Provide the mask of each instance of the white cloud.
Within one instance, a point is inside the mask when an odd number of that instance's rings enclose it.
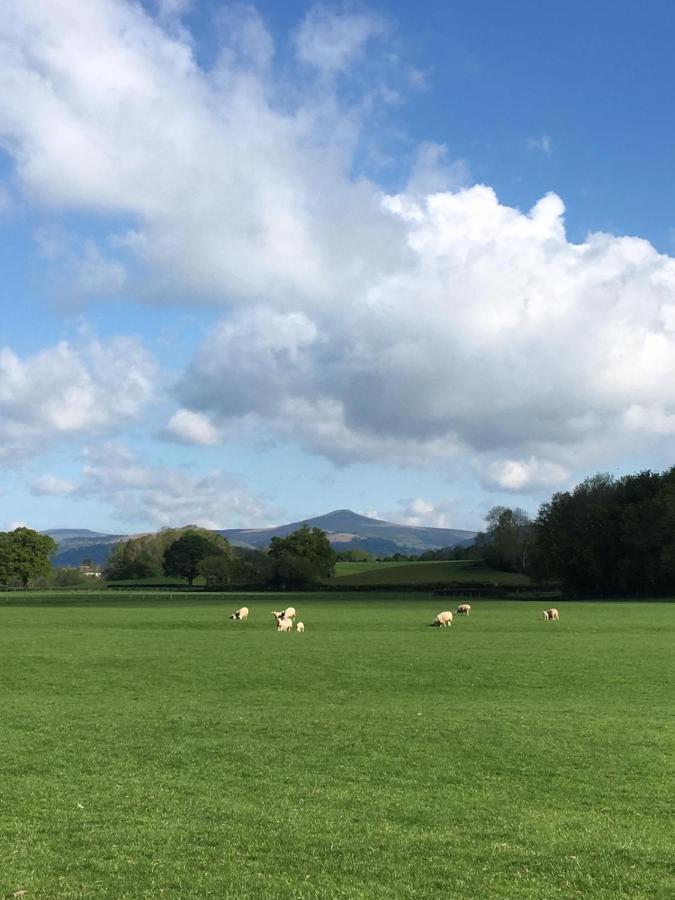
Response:
[[[542,154],[546,156],[551,156],[553,149],[553,144],[550,136],[545,134],[538,137],[528,139],[527,143],[528,149]]]
[[[168,20],[181,17],[187,13],[193,5],[193,0],[154,0],[161,18]]]
[[[470,178],[468,166],[463,160],[449,161],[446,146],[431,142],[425,142],[418,147],[415,160],[406,189],[406,194],[412,197],[419,197],[448,190],[455,190],[468,186]]]
[[[247,8],[221,25],[222,50],[213,69],[206,73],[196,65],[188,39],[163,29],[138,6],[112,0],[62,0],[56,5],[46,0],[8,0],[0,9],[0,36],[12,49],[0,55],[0,137],[15,160],[17,182],[32,201],[51,209],[83,209],[101,215],[130,218],[135,224],[115,239],[117,247],[153,268],[156,295],[172,298],[184,293],[225,303],[264,298],[273,304],[316,303],[351,294],[366,272],[384,272],[404,249],[404,236],[391,216],[383,215],[380,191],[364,180],[352,181],[350,174],[363,111],[342,109],[328,87],[290,85],[260,65],[272,55],[271,40],[254,11]]]
[[[204,414],[191,412],[185,409],[181,409],[172,416],[166,428],[165,435],[168,439],[181,443],[199,445],[214,445],[220,443],[222,438],[218,431]]]
[[[551,462],[539,460],[532,456],[526,460],[516,460],[512,459],[500,460],[483,466],[481,474],[485,485],[503,490],[517,492],[562,485],[569,481],[571,474],[570,470],[562,465]]]
[[[639,239],[596,234],[580,245],[569,244],[564,233],[562,202],[550,194],[526,214],[500,204],[491,189],[477,185],[469,189],[434,194],[419,201],[403,195],[389,200],[391,211],[407,224],[410,255],[389,276],[368,284],[345,306],[284,314],[260,308],[226,321],[203,345],[177,387],[183,405],[210,414],[219,427],[267,429],[342,463],[360,459],[381,459],[408,464],[438,463],[464,453],[474,460],[486,483],[512,490],[556,486],[574,470],[653,443],[675,410],[675,341],[671,313],[675,289],[675,262]],[[279,347],[270,344],[270,335],[278,335]]]
[[[157,293],[174,302],[178,294],[222,304],[227,316],[199,348],[176,388],[184,437],[192,430],[184,413],[205,417],[219,435],[250,430],[292,440],[335,461],[382,460],[410,465],[438,465],[463,453],[489,485],[514,491],[559,484],[564,473],[666,447],[675,405],[675,262],[642,240],[594,233],[578,245],[567,241],[561,198],[547,194],[528,212],[505,206],[486,185],[463,186],[468,170],[443,158],[443,147],[422,145],[407,187],[395,197],[353,173],[377,102],[384,104],[387,85],[371,84],[347,107],[330,74],[358,78],[373,48],[386,47],[386,28],[370,14],[338,16],[322,7],[308,15],[295,37],[298,55],[318,72],[317,81],[287,79],[259,16],[248,7],[221,25],[222,50],[212,70],[198,67],[188,36],[164,29],[137,5],[114,0],[6,1],[0,9],[0,35],[11,49],[0,55],[0,136],[15,162],[17,183],[32,201],[57,211],[76,209],[134,223],[93,260],[92,287],[122,278],[107,254],[114,246],[150,268]],[[551,138],[543,134],[532,149],[552,152]]]
[[[343,71],[364,53],[369,42],[386,34],[386,27],[383,20],[372,13],[339,13],[321,4],[312,8],[306,15],[295,35],[295,44],[297,56],[301,61],[310,65],[323,74],[334,75]]]
[[[32,483],[31,487],[31,491],[35,496],[52,495],[65,495],[73,493],[77,489],[75,484],[71,481],[51,475],[42,475],[35,478]]]
[[[160,465],[147,465],[124,444],[109,443],[90,448],[86,453],[81,484],[78,489],[78,496],[94,498],[110,506],[121,521],[149,523],[154,527],[175,526],[193,524],[212,529],[248,526],[267,526],[278,512],[263,499],[253,495],[239,479],[217,470],[203,475],[195,475],[188,471]]]
[[[432,502],[420,497],[416,497],[401,501],[401,511],[394,516],[393,521],[411,526],[418,526],[444,528],[450,528],[457,515],[456,504],[447,500]]]
[[[9,347],[0,348],[0,461],[16,465],[26,457],[41,452],[55,441],[66,438],[112,431],[136,418],[151,397],[156,373],[154,361],[136,339],[122,337],[104,341],[83,337],[77,346],[65,341],[31,356],[21,358]]]

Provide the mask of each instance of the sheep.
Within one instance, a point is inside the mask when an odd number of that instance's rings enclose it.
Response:
[[[559,612],[556,608],[552,608],[543,611],[544,620],[554,620],[559,621],[560,617]]]
[[[296,612],[295,608],[291,607],[288,607],[284,612],[284,618],[292,619],[296,617]]]
[[[287,618],[283,618],[278,620],[277,625],[277,632],[290,632],[293,627],[293,623],[291,619]]]
[[[298,633],[303,633],[305,629],[304,623],[302,622],[298,622],[296,626],[296,629]]]
[[[242,607],[234,612],[229,618],[238,621],[247,621],[249,613],[249,609],[246,607]]]
[[[278,620],[284,618],[284,611],[280,611],[276,610],[271,612],[277,621]]]
[[[469,615],[472,607],[468,604],[459,604],[455,614],[459,615]]]
[[[438,614],[432,624],[438,627],[447,627],[452,625],[453,617],[453,613],[450,611],[443,611]]]

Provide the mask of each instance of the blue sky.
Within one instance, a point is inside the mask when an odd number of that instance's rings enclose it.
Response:
[[[91,0],[84,9],[77,0],[7,0],[0,13],[0,527],[84,527],[120,533],[194,522],[215,528],[272,524],[344,507],[408,523],[478,529],[488,508],[500,502],[535,512],[543,500],[596,471],[622,472],[671,466],[675,415],[675,196],[672,98],[675,15],[667,2],[534,3],[453,2],[226,4],[202,0]]]

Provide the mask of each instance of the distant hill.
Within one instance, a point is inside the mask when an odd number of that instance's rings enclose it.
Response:
[[[254,549],[265,549],[274,536],[284,537],[306,524],[325,530],[335,550],[361,549],[379,556],[390,556],[396,553],[417,554],[430,549],[468,545],[473,542],[476,532],[463,530],[402,525],[360,515],[343,508],[323,515],[265,529],[227,529],[217,531],[234,545]],[[104,565],[115,542],[127,539],[131,535],[107,534],[84,529],[51,529],[42,533],[52,536],[59,548],[52,561],[56,567],[78,566],[86,559]]]
[[[97,564],[103,565],[107,560],[110,554],[112,546],[117,542],[125,539],[127,535],[99,533],[88,529],[51,529],[41,533],[51,536],[57,544],[57,551],[52,559],[53,567],[76,567],[80,565],[87,559]]]
[[[462,530],[402,525],[364,516],[345,509],[341,509],[319,516],[265,529],[227,529],[219,532],[234,544],[262,549],[268,546],[274,536],[286,536],[306,524],[326,531],[335,550],[363,549],[376,555],[392,555],[397,552],[407,554],[420,553],[426,550],[471,544],[477,532]]]

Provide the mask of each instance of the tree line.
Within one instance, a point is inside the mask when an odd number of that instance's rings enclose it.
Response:
[[[675,471],[675,467],[660,473],[646,471],[617,478],[607,474],[598,474],[585,480],[570,491],[555,493],[549,501],[542,504],[535,519],[531,521],[523,510],[496,506],[489,512],[486,531],[477,538],[475,545],[488,564],[503,570],[524,572],[538,581],[557,581],[566,595],[583,597],[662,596],[675,594]]]
[[[496,506],[487,514],[485,531],[479,534],[472,546],[424,552],[419,559],[480,559],[496,570],[526,573],[539,582],[556,582],[569,596],[662,596],[675,594],[675,467],[660,473],[646,471],[617,478],[602,473],[587,479],[570,491],[555,493],[532,520],[523,509]],[[200,575],[208,586],[295,588],[309,587],[334,574],[336,556],[324,531],[306,525],[290,535],[273,538],[267,551],[233,547],[220,535],[192,526],[182,529],[166,529],[115,544],[104,572],[108,581],[134,581],[164,576],[185,578],[190,585]],[[11,532],[0,532],[0,585],[26,587],[30,584],[67,586],[76,573],[53,573],[49,561],[57,546],[52,538],[22,526]],[[363,551],[347,551],[353,561],[371,556]]]
[[[165,576],[186,578],[190,586],[200,575],[209,587],[240,587],[302,588],[311,586],[334,573],[336,556],[330,545],[327,535],[321,529],[304,526],[287,536],[273,538],[267,551],[233,547],[223,536],[192,526],[182,529],[164,529],[158,533],[139,536],[115,545],[104,571],[105,578],[110,581],[134,580]]]

